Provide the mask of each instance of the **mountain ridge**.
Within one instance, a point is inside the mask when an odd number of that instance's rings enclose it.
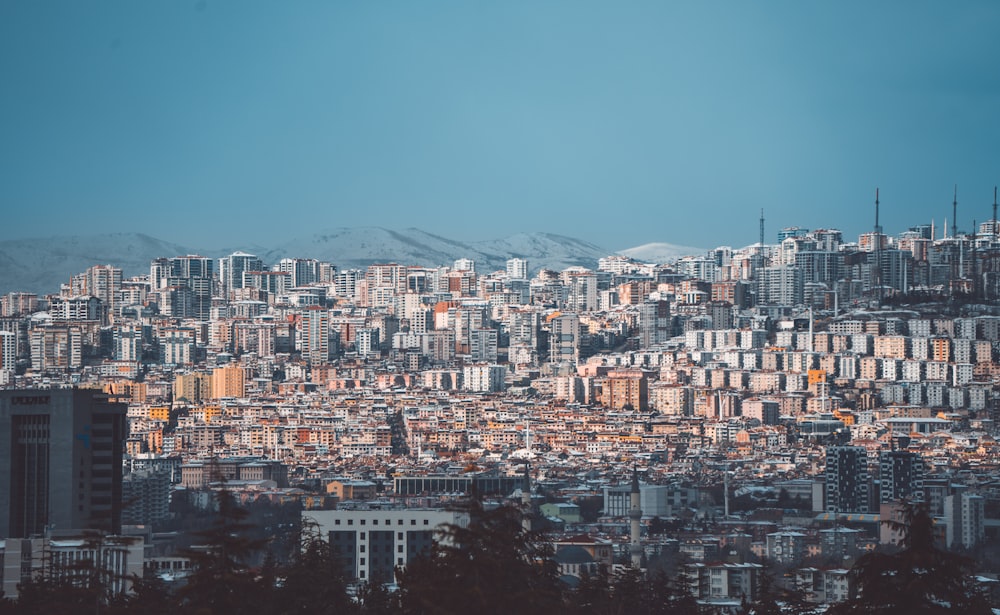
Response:
[[[124,278],[148,272],[149,264],[154,258],[193,254],[217,258],[242,250],[257,255],[269,266],[286,257],[312,258],[331,262],[340,269],[363,268],[378,262],[394,262],[432,267],[451,264],[460,257],[474,260],[479,273],[503,269],[508,258],[525,258],[531,271],[542,269],[561,270],[571,266],[596,267],[598,258],[617,253],[626,255],[629,250],[615,252],[580,239],[547,232],[522,232],[498,239],[474,241],[458,241],[415,228],[394,230],[376,226],[327,228],[271,247],[247,243],[236,247],[201,249],[157,238],[142,232],[42,237],[0,241],[0,295],[16,290],[43,294],[54,293],[73,276],[96,264],[111,264],[122,268]]]

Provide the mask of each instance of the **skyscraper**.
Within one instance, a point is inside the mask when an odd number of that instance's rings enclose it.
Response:
[[[862,447],[850,446],[828,447],[826,451],[826,465],[825,469],[826,487],[826,508],[828,512],[840,513],[845,512],[864,513],[869,512],[869,475],[866,449]]]
[[[176,292],[183,301],[176,301],[169,311],[170,316],[184,318],[209,319],[214,278],[214,261],[206,257],[193,255],[168,258],[158,258],[151,262],[150,273],[150,283],[152,291],[169,294],[170,289],[185,289],[187,292]],[[160,303],[164,303],[165,299],[161,296]],[[162,304],[161,311],[165,311]]]
[[[121,525],[123,444],[126,438],[126,408],[124,404],[110,403],[105,395],[89,390],[77,389],[23,390],[0,391],[0,537],[20,538],[43,534],[46,529],[94,529],[118,534]]]
[[[264,271],[263,261],[254,255],[238,251],[230,255],[219,259],[219,271],[224,293],[227,298],[233,289],[244,288],[243,277],[244,272],[259,271]]]
[[[304,311],[302,315],[300,335],[300,350],[304,359],[312,365],[327,363],[330,357],[330,325],[329,312],[325,309],[316,306],[312,306]]]
[[[923,487],[924,467],[922,457],[917,453],[906,451],[881,451],[879,455],[879,477],[880,481],[879,502],[886,503],[905,498],[912,500],[923,500]]]

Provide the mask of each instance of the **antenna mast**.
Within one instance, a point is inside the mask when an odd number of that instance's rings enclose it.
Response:
[[[994,235],[1000,234],[1000,230],[998,230],[997,225],[997,186],[995,186],[994,189],[993,217],[993,229]]]
[[[874,261],[873,276],[876,287],[876,295],[880,305],[882,298],[881,251],[881,238],[882,230],[879,221],[879,187],[876,188],[875,211],[875,223],[873,236],[874,242]]]
[[[881,234],[881,228],[879,222],[879,189],[877,186],[876,190],[875,209],[875,223],[874,230],[876,234]]]
[[[952,236],[957,238],[957,185],[956,183],[954,190],[953,208],[952,225]]]
[[[763,208],[762,207],[760,216],[759,227],[759,239],[760,249],[763,250],[764,240],[765,235],[764,230],[764,223],[765,221]]]

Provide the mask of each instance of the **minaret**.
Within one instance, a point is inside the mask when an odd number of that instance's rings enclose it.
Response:
[[[630,548],[631,564],[633,568],[637,569],[641,568],[642,552],[642,548],[640,540],[640,523],[642,515],[640,500],[640,491],[637,471],[634,465],[631,485],[629,519],[630,517]]]
[[[530,470],[530,462],[526,461],[524,465],[524,471],[521,491],[522,517],[522,526],[525,531],[531,532],[533,528],[533,524],[534,512],[532,506]]]

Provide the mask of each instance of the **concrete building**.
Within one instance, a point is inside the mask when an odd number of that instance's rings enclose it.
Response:
[[[861,513],[870,512],[870,478],[867,461],[867,451],[862,447],[844,446],[842,447],[827,447],[825,472],[826,484],[826,511],[833,513],[856,512]]]
[[[396,566],[404,566],[417,556],[428,552],[438,538],[437,531],[444,525],[468,525],[468,516],[463,513],[438,509],[384,509],[368,507],[359,509],[347,509],[320,511],[303,511],[303,517],[317,523],[320,535],[328,540],[336,558],[341,561],[347,582],[393,582]]]
[[[25,538],[41,535],[48,529],[69,530],[93,529],[113,533],[120,532],[122,504],[122,458],[127,429],[125,404],[110,403],[105,395],[90,390],[74,389],[30,390],[0,390],[0,537]]]

